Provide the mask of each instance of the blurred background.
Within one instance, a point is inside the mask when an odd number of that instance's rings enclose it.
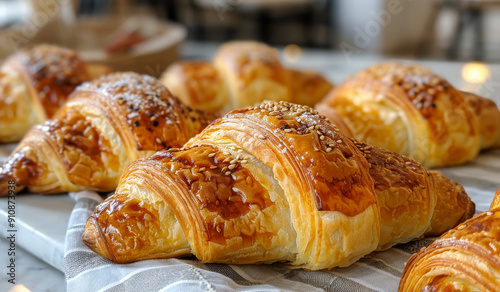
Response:
[[[0,0],[0,28],[12,27],[28,21],[41,25],[48,17],[68,23],[77,20],[102,17],[113,18],[125,17],[133,14],[150,15],[162,20],[167,20],[182,24],[188,31],[187,40],[219,42],[234,39],[251,39],[260,40],[272,45],[280,45],[295,44],[302,47],[321,48],[358,54],[367,53],[415,58],[436,59],[496,61],[500,59],[500,34],[496,33],[496,28],[500,26],[500,1],[490,0],[421,0],[417,1],[405,0],[259,0],[166,0],[131,1],[119,0],[83,0],[77,1],[55,0],[43,1],[29,0]],[[61,4],[61,9],[54,15],[46,11],[45,15],[39,14],[44,8],[42,2],[46,2],[53,6]]]
[[[481,85],[479,89],[472,87],[489,81],[491,86],[494,64],[500,60],[500,35],[496,32],[500,24],[500,0],[355,0],[148,0],[144,1],[122,0],[0,0],[0,60],[20,49],[42,43],[51,43],[76,49],[84,59],[109,65],[116,70],[129,70],[158,76],[176,59],[210,59],[221,43],[231,40],[256,40],[264,42],[279,49],[282,60],[292,66],[313,68],[324,73],[331,81],[340,82],[347,76],[380,60],[395,59],[416,60],[445,76],[463,90],[478,91],[487,89],[486,95],[496,95],[500,88],[493,90]]]

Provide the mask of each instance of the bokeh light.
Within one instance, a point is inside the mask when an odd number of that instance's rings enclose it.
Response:
[[[296,62],[300,60],[302,56],[302,49],[298,46],[294,44],[290,44],[285,47],[283,51],[283,56],[285,60],[286,61],[292,63]]]
[[[488,78],[490,74],[490,70],[489,70],[488,66],[483,63],[475,62],[472,62],[465,64],[462,69],[462,76],[464,80],[470,83],[484,83]]]

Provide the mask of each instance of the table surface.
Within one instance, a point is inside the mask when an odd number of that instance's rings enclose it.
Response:
[[[0,273],[0,291],[25,291],[24,287],[32,291],[66,291],[64,275],[58,269],[62,269],[62,262],[58,262],[57,255],[41,255],[42,251],[28,251],[18,248],[18,267],[16,273],[16,286],[8,283],[5,273]],[[287,62],[280,48],[280,56],[286,66],[305,69],[312,69],[323,73],[326,78],[338,84],[347,77],[377,62],[388,60],[378,56],[368,55],[357,55],[347,56],[338,52],[318,50],[303,50],[297,61],[293,62]],[[489,71],[489,77],[483,83],[477,84],[466,82],[462,77],[462,71],[465,63],[453,62],[419,60],[414,62],[425,65],[446,78],[459,89],[475,92],[491,98],[500,104],[500,84],[493,81],[500,73],[500,65],[490,64],[486,67]],[[202,43],[186,42],[183,47],[181,53],[183,59],[211,59],[219,44],[212,43]],[[56,244],[63,244],[64,234],[60,230],[65,230],[65,222],[60,222],[45,228],[51,229],[54,234]],[[61,200],[60,206],[53,206],[54,210],[61,209],[65,211],[64,216],[69,216],[67,210],[71,209],[72,204],[70,199],[66,197]],[[0,244],[0,250],[5,254],[9,246],[3,235]],[[38,258],[50,258],[51,266]],[[26,213],[32,212],[28,205],[23,207]],[[478,205],[478,210],[485,210],[486,206]],[[37,200],[38,199],[29,198],[30,203]],[[24,237],[25,242],[31,238]],[[158,68],[159,71],[166,68]],[[3,254],[0,258],[6,258]]]

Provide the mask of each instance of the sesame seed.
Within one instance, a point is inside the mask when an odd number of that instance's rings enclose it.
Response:
[[[221,229],[219,226],[216,226],[216,231],[219,233],[221,233],[222,230]]]
[[[489,211],[485,213],[487,214],[485,215],[489,216],[493,215],[493,212]]]
[[[404,163],[408,165],[412,163],[410,161],[406,161],[406,162]]]
[[[466,226],[467,225],[463,224],[459,226],[458,225],[457,230],[461,230],[465,228]]]
[[[201,172],[205,171],[207,169],[204,167],[202,167],[198,170]]]
[[[248,162],[248,160],[242,160],[241,163],[244,164]]]
[[[156,142],[160,144],[162,144],[162,140],[160,138],[156,137]]]
[[[227,151],[225,151],[222,153],[226,156],[230,155],[231,154]]]
[[[216,165],[212,165],[211,164],[210,169],[215,169],[218,167]]]
[[[234,164],[239,160],[237,158],[232,160],[231,159],[230,164]]]
[[[230,171],[226,171],[225,174],[227,176],[228,176],[232,173]]]
[[[228,166],[229,171],[230,170],[233,170],[236,166],[236,164],[232,164]]]
[[[290,129],[284,129],[285,132],[289,133],[293,130]]]
[[[326,147],[326,152],[328,153],[332,151],[332,148],[328,147],[327,149]]]
[[[325,138],[325,136],[321,135],[320,137],[320,141],[321,139],[323,141]]]
[[[342,140],[338,139],[340,140],[336,140],[336,143],[342,143]]]
[[[262,140],[265,140],[267,138],[265,136],[261,135],[259,135],[258,138]]]
[[[217,154],[213,153],[211,153],[207,156],[209,157],[210,157],[210,158],[215,156]]]

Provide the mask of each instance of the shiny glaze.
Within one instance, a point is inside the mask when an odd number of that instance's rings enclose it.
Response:
[[[230,67],[235,76],[235,78],[241,81],[240,89],[247,86],[258,78],[266,78],[284,86],[288,85],[287,75],[277,56],[277,50],[270,47],[264,44],[255,42],[230,42],[221,46],[216,55],[214,60],[224,60],[226,66]]]
[[[454,283],[461,286],[455,291],[467,291],[471,288],[487,291],[497,291],[499,281],[491,272],[500,273],[500,267],[500,213],[500,209],[497,208],[481,214],[469,220],[446,233],[430,245],[411,257],[405,268],[399,291],[408,291],[419,288],[423,291],[452,291]],[[420,281],[420,287],[407,286],[417,282],[418,278],[426,281]],[[481,266],[475,266],[478,260]],[[438,269],[440,273],[431,272]],[[467,260],[471,256],[475,259]]]
[[[166,148],[181,147],[184,143],[207,125],[212,120],[214,116],[194,110],[184,105],[176,98],[156,79],[150,76],[133,73],[117,73],[102,77],[89,83],[79,86],[74,96],[78,96],[78,92],[96,92],[112,102],[113,106],[118,108],[119,114],[125,118],[126,125],[133,133],[138,150],[158,150]]]
[[[377,201],[372,188],[373,183],[367,172],[368,164],[350,140],[342,135],[339,131],[322,116],[318,115],[316,111],[309,107],[292,104],[285,102],[264,102],[261,106],[231,111],[226,117],[227,122],[233,119],[241,120],[240,123],[254,123],[262,133],[259,138],[272,147],[276,147],[276,151],[283,153],[293,164],[295,169],[305,180],[306,186],[315,197],[317,209],[323,211],[340,211],[350,217],[358,214]],[[225,123],[224,119],[218,122]]]
[[[358,149],[362,152],[364,156],[370,164],[370,174],[374,181],[376,191],[383,191],[393,187],[406,187],[412,189],[426,189],[426,177],[430,175],[426,168],[416,161],[410,158],[396,154],[387,150],[358,141],[351,139]]]
[[[196,200],[197,208],[201,211],[214,212],[225,221],[246,216],[252,205],[262,210],[274,204],[270,199],[266,188],[256,181],[250,171],[242,166],[243,159],[238,159],[238,155],[227,154],[211,146],[202,146],[181,150],[161,151],[152,156],[150,160],[157,160],[173,174],[184,182]],[[208,240],[221,244],[225,244],[224,229],[224,223],[215,224],[209,220],[211,216],[207,214],[205,225],[207,229]],[[252,235],[241,234],[245,246],[249,246],[258,238],[269,238],[274,235],[256,232]],[[234,168],[227,168],[233,164]],[[239,161],[230,163],[235,160]]]
[[[66,101],[68,97],[74,90],[80,84],[91,79],[87,72],[85,64],[74,51],[53,46],[47,45],[42,45],[29,50],[23,51],[12,58],[19,58],[29,79],[32,83],[35,89],[48,117],[52,117],[55,113]]]
[[[93,222],[97,226],[97,230],[105,241],[108,255],[115,261],[119,262],[122,257],[126,256],[135,250],[154,250],[156,241],[149,240],[163,233],[158,219],[158,214],[154,208],[137,199],[129,199],[122,195],[114,195],[112,200],[107,200],[98,206],[89,219],[89,222]],[[143,234],[138,238],[137,234]]]
[[[469,135],[475,135],[474,118],[461,93],[457,90],[443,78],[433,73],[427,68],[416,65],[412,65],[397,63],[387,63],[373,66],[358,74],[360,78],[368,78],[376,80],[395,90],[404,93],[395,95],[401,98],[407,98],[411,103],[429,123],[433,139],[438,143],[444,143],[450,134],[446,118],[446,112],[452,110],[449,108],[440,108],[438,105],[442,99],[449,99],[455,111],[463,111],[469,127]]]
[[[214,101],[220,93],[220,86],[225,86],[224,82],[218,71],[210,62],[202,61],[191,61],[187,62],[180,62],[173,65],[169,68],[169,72],[165,74],[178,74],[177,78],[181,78],[185,81],[184,85],[188,95],[189,101],[193,106],[207,104]]]

